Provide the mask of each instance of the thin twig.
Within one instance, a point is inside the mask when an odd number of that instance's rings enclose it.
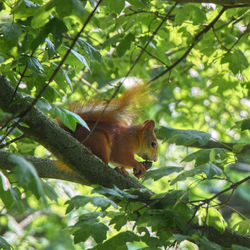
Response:
[[[213,25],[212,29],[215,37],[217,41],[220,45],[223,50],[229,51],[229,49],[223,45],[223,44],[220,40],[214,28],[214,27]]]
[[[0,145],[0,149],[1,149],[11,144],[12,143],[25,137],[25,136],[23,133],[22,135],[13,139],[9,141],[4,144]]]
[[[248,181],[249,179],[250,181],[250,176],[247,177],[238,182],[232,184],[231,186],[216,194],[212,197],[208,199],[202,200],[198,200],[190,201],[190,203],[202,202],[206,203],[210,202],[214,199],[220,196],[224,193],[227,192],[232,189],[236,189],[237,187],[243,183]]]
[[[28,66],[28,64],[26,64],[24,69],[19,80],[17,85],[11,98],[11,101],[9,102],[12,102],[15,96],[20,84],[21,84],[21,82],[27,70]],[[30,56],[31,58],[33,56],[34,52],[35,51],[33,51]]]
[[[167,64],[157,57],[151,53],[146,50],[145,49],[145,53],[146,53],[153,58],[158,61],[162,64],[167,68],[169,66]],[[136,46],[140,48],[143,49],[143,47],[139,45]]]
[[[194,40],[192,44],[191,45],[181,57],[175,62],[165,70],[156,76],[146,83],[146,84],[150,84],[173,69],[176,66],[184,59],[187,57],[190,52],[195,46],[199,41],[202,36],[203,35],[209,31],[219,19],[224,12],[229,8],[227,7],[223,7],[221,11],[219,13],[210,24],[209,24],[200,32],[194,37]]]
[[[194,218],[197,212],[200,208],[206,204],[208,205],[216,198],[223,194],[223,193],[227,192],[232,189],[232,192],[229,198],[229,200],[230,200],[233,194],[237,187],[243,183],[248,181],[249,179],[250,181],[250,176],[247,177],[238,182],[234,183],[229,187],[222,191],[216,194],[210,198],[209,199],[199,200],[189,201],[189,202],[191,205],[195,205],[192,203],[194,203],[200,202],[200,204],[195,206],[195,210],[191,218],[188,222],[188,224],[190,224]],[[217,206],[221,205],[219,204],[215,205]],[[225,203],[221,203],[222,205]]]

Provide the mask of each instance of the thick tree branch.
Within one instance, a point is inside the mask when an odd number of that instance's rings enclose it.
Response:
[[[49,159],[33,157],[34,156],[23,156],[26,160],[30,162],[35,168],[39,177],[44,178],[49,178],[70,181],[84,185],[88,184],[78,174],[70,171],[66,171],[62,169],[58,169],[55,165],[55,161]],[[13,170],[16,166],[14,163],[8,160],[9,157],[14,154],[6,152],[0,151],[0,169],[13,171]]]

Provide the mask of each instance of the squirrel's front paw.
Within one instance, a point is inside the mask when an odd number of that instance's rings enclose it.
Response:
[[[133,173],[139,180],[139,178],[143,179],[144,177],[144,173],[145,175],[146,170],[145,166],[143,164],[139,164],[141,165],[135,167],[134,169],[133,167]]]
[[[115,170],[116,171],[125,176],[128,176],[129,174],[125,169],[124,167],[116,167]]]

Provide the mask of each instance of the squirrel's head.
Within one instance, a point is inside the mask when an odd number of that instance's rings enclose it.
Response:
[[[145,160],[148,161],[157,161],[158,155],[158,144],[156,136],[154,132],[155,124],[156,123],[152,120],[146,120],[145,122],[141,124],[142,127],[140,132],[141,132],[139,136],[140,137],[139,150],[138,148],[137,154]]]

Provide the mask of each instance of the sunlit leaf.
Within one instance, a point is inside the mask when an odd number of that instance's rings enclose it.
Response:
[[[124,231],[126,232],[122,232],[114,236],[101,245],[100,243],[97,247],[93,248],[97,250],[100,250],[109,249],[126,250],[128,249],[126,243],[129,242],[139,241],[141,239],[136,234],[130,231]]]
[[[244,219],[246,220],[243,220],[235,224],[232,229],[235,231],[236,231],[240,234],[249,235],[250,231],[250,220],[248,219]]]
[[[129,34],[125,36],[119,44],[117,48],[117,52],[118,56],[123,56],[128,49],[130,48],[131,44],[131,43],[134,39],[134,35],[130,33]]]
[[[79,222],[77,222],[75,226],[80,229],[77,230],[73,233],[74,237],[74,242],[77,243],[81,242],[85,242],[90,236],[93,237],[96,242],[99,243],[103,242],[106,238],[107,236],[107,232],[109,229],[105,224],[98,222],[100,221],[96,218],[99,216],[99,213],[91,213],[83,215],[79,218]]]
[[[78,208],[86,206],[86,204],[90,203],[97,207],[99,207],[105,209],[111,205],[115,208],[117,208],[117,206],[114,202],[109,199],[104,197],[86,196],[76,196],[69,200],[64,204],[68,204],[68,206],[66,212],[67,213],[71,212],[74,209],[78,209]]]
[[[26,17],[35,15],[34,14],[34,11],[41,6],[41,5],[31,1],[27,0],[19,0],[16,5],[12,8],[12,12],[17,19]]]
[[[44,71],[44,69],[40,62],[33,56],[31,57],[26,57],[28,68],[34,72],[34,73],[38,74]]]
[[[32,191],[37,198],[43,197],[44,199],[44,194],[43,185],[40,178],[39,178],[35,169],[32,164],[23,158],[19,156],[15,155],[11,155],[9,158],[9,161],[17,165],[15,169],[16,177],[18,181],[19,185],[20,185],[27,189],[32,190]]]
[[[88,64],[86,60],[83,55],[80,54],[73,49],[71,49],[71,53],[84,65],[85,65],[86,68],[90,69]]]
[[[108,4],[111,10],[118,14],[121,12],[125,5],[125,0],[110,0],[105,2],[107,3],[105,4]]]
[[[86,122],[77,114],[65,109],[59,109],[62,111],[59,114],[62,121],[67,127],[73,131],[75,131],[76,127],[77,122],[78,123],[88,130],[90,131],[90,130]]]
[[[7,41],[11,40],[16,39],[20,36],[22,32],[21,27],[19,24],[11,22],[12,23],[8,23],[1,26],[3,27],[0,26],[0,28],[4,35],[4,37]]]
[[[92,58],[98,61],[99,62],[101,62],[102,58],[102,57],[98,50],[95,49],[92,45],[88,43],[84,40],[81,37],[78,41],[78,42],[81,46],[82,47],[83,47],[87,54]]]
[[[185,145],[185,146],[193,144],[194,142],[198,142],[202,145],[205,145],[211,137],[210,134],[205,133],[201,131],[193,130],[182,130],[165,127],[161,127],[157,132],[157,136],[170,143],[175,143],[178,145]]]
[[[167,176],[171,174],[176,172],[177,173],[183,170],[183,167],[172,166],[168,166],[166,167],[161,167],[158,169],[147,171],[145,175],[145,179],[151,178],[155,181],[156,181],[165,176]]]
[[[133,195],[121,190],[115,186],[113,187],[115,188],[110,188],[100,187],[93,189],[92,193],[97,193],[105,195],[106,194],[113,196],[113,197],[122,198],[136,199],[138,197],[135,195]]]
[[[54,44],[47,38],[45,40],[48,50],[48,54],[50,58],[57,54]]]

